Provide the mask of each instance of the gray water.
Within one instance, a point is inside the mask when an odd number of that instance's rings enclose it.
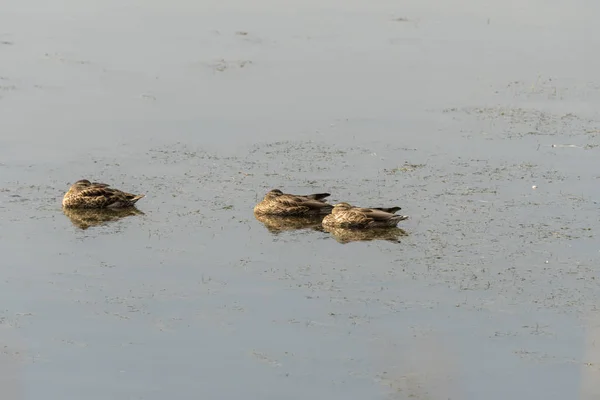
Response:
[[[598,232],[600,102],[598,2],[517,1],[313,1],[283,2],[151,1],[54,2],[6,0],[0,14],[0,197],[0,383],[4,399],[468,399],[599,399]],[[331,200],[371,206],[401,205],[410,219],[401,224],[409,235],[393,240],[349,241],[315,229],[273,230],[253,217],[252,208],[271,187],[294,193],[331,192]],[[71,183],[84,177],[147,196],[137,204],[141,214],[89,226],[62,213],[60,200]]]

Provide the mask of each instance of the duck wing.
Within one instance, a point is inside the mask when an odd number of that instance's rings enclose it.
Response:
[[[362,214],[366,217],[374,221],[387,221],[398,216],[392,213],[385,211],[381,209],[363,208],[355,208],[351,210]]]
[[[284,195],[277,197],[276,201],[285,206],[290,207],[307,207],[313,209],[333,208],[330,204],[328,204],[321,200],[316,199],[312,199],[305,196],[289,195]]]
[[[80,195],[88,198],[99,205],[106,207],[116,203],[130,203],[139,200],[138,195],[124,192],[119,190],[101,186],[95,186],[81,191]]]
[[[398,211],[401,210],[401,207],[388,207],[390,208],[382,207],[373,207],[370,209],[374,210],[378,210],[394,214]]]
[[[373,219],[367,213],[361,210],[369,210],[367,209],[362,209],[354,208],[347,211],[340,213],[340,218],[351,225],[362,226],[366,225],[373,221]]]
[[[330,196],[332,194],[328,193],[315,193],[317,194],[312,194],[304,196],[300,196],[312,200],[317,200],[323,202],[325,202],[325,198]]]
[[[103,183],[97,182],[92,182],[91,185],[92,188],[105,188],[110,186],[111,185]]]

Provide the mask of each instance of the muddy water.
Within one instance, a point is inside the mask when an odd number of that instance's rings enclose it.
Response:
[[[257,2],[116,2],[99,2],[5,2],[0,18],[0,286],[0,381],[6,399],[162,399],[166,398],[359,399],[597,399],[598,353],[598,220],[600,133],[597,39],[597,3],[447,1],[378,2]],[[334,200],[370,205],[400,205],[411,218],[401,226],[409,233],[398,240],[355,241],[314,229],[276,229],[253,218],[252,206],[273,186],[292,192],[330,191]],[[83,176],[147,195],[139,204],[140,215],[115,215],[104,221],[63,214],[59,201],[69,184]]]

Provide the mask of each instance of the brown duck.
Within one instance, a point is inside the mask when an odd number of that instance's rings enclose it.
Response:
[[[330,215],[327,215],[322,222],[323,227],[355,229],[387,228],[396,227],[400,221],[408,219],[408,216],[393,214],[402,208],[398,207],[384,208],[365,208],[355,207],[347,203],[343,202],[335,205]]]
[[[121,191],[117,189],[109,188],[108,184],[93,182],[85,179],[77,181],[73,184],[64,196],[62,203],[64,208],[95,209],[112,208],[114,209],[132,207],[139,200],[145,196],[144,194],[137,195]]]
[[[301,217],[324,215],[329,214],[332,210],[333,206],[327,203],[324,199],[331,195],[328,193],[321,193],[306,195],[285,194],[280,189],[273,189],[266,194],[262,201],[257,204],[254,208],[254,213],[260,215],[283,216],[296,216]]]

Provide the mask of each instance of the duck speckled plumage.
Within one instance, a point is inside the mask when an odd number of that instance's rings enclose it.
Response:
[[[260,215],[283,216],[308,216],[325,215],[330,213],[333,207],[331,204],[326,203],[323,199],[331,195],[328,193],[322,193],[307,195],[302,195],[286,194],[277,188],[268,192],[265,196],[262,201],[257,204],[254,209],[254,213]]]
[[[67,208],[90,209],[97,209],[112,208],[114,209],[132,207],[139,200],[145,196],[144,194],[137,195],[121,191],[117,189],[109,188],[108,184],[93,182],[85,179],[77,181],[73,184],[64,196],[62,203],[63,207]]]
[[[395,227],[400,221],[408,219],[408,216],[393,214],[402,208],[398,207],[384,208],[365,208],[355,207],[347,203],[339,203],[334,206],[331,214],[324,218],[322,223],[324,227],[352,229],[390,228]]]

